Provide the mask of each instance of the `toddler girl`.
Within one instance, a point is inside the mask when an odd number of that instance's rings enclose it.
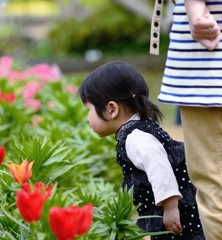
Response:
[[[112,134],[116,134],[117,148],[117,161],[122,169],[124,179],[122,186],[130,188],[134,186],[134,205],[142,204],[138,209],[139,216],[156,215],[163,216],[163,218],[151,218],[139,219],[137,223],[139,227],[149,232],[170,230],[172,233],[151,237],[151,239],[163,239],[204,240],[203,230],[200,221],[195,197],[196,191],[189,178],[187,172],[184,153],[184,143],[175,141],[159,126],[158,122],[163,117],[157,106],[148,100],[149,92],[148,88],[142,76],[131,66],[124,62],[118,61],[114,61],[103,65],[92,72],[82,83],[79,89],[80,98],[88,110],[88,119],[90,126],[101,138]]]

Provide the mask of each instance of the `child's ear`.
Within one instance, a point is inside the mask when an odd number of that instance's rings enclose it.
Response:
[[[118,115],[119,111],[119,105],[114,101],[110,101],[107,105],[107,110],[109,115],[111,119],[113,119]]]

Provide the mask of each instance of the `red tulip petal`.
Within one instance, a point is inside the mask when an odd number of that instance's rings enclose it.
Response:
[[[5,156],[5,151],[4,147],[0,146],[0,165],[3,161]]]
[[[88,204],[86,205],[80,209],[82,214],[80,215],[77,228],[77,235],[82,235],[88,232],[90,228],[92,221],[93,206],[92,204]]]
[[[51,188],[52,186],[47,190],[44,183],[37,183],[37,184],[31,187],[30,184],[22,184],[22,188],[20,192],[16,192],[17,197],[16,199],[16,203],[20,213],[24,219],[26,221],[32,223],[30,222],[38,221],[40,218],[42,214],[42,209],[45,201],[47,200],[51,193]]]
[[[70,207],[66,208],[56,207],[52,207],[50,210],[49,220],[50,224],[50,226],[53,232],[58,239],[59,240],[72,240],[75,238],[76,232],[76,226],[78,219],[78,210],[79,209]]]

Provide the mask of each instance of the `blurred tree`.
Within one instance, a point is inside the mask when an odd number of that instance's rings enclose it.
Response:
[[[146,2],[143,0],[110,0],[120,5],[131,12],[143,18],[149,22],[153,21],[152,20],[153,14],[153,9],[155,1],[149,1],[147,0]],[[161,31],[165,33],[168,33],[169,25],[168,16],[162,12],[162,22],[160,26]],[[164,6],[167,2],[168,1],[164,1]],[[149,4],[146,3],[148,2]]]
[[[87,50],[94,49],[98,49],[104,53],[102,54],[126,54],[145,53],[149,51],[150,31],[150,24],[145,19],[138,16],[118,5],[110,2],[103,7],[98,8],[93,14],[81,22],[77,19],[71,18],[64,21],[57,21],[49,33],[48,38],[53,55],[61,56],[78,54],[83,55]],[[162,43],[160,47],[160,52],[165,52],[168,45],[168,34],[161,35]]]

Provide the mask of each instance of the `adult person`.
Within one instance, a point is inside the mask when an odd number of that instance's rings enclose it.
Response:
[[[176,0],[176,4],[174,8],[173,15],[174,20],[172,26],[170,34],[170,41],[165,69],[160,94],[157,99],[163,103],[179,105],[180,109],[184,134],[185,148],[189,176],[197,189],[197,199],[198,207],[206,239],[209,240],[217,240],[222,239],[222,120],[222,50],[222,44],[220,41],[221,35],[220,30],[222,26],[222,1],[218,0]],[[198,9],[194,5],[199,5],[203,7]],[[207,42],[212,45],[207,45]]]

